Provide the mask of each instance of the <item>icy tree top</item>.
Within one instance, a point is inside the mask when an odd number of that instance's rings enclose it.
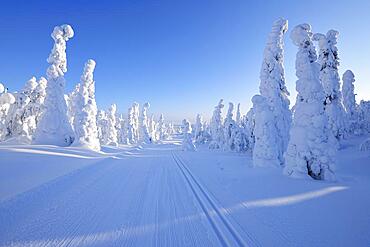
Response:
[[[311,42],[312,36],[312,30],[310,25],[306,23],[298,25],[291,31],[290,37],[295,45],[298,46],[307,46],[311,45],[312,41]]]
[[[90,59],[85,63],[83,74],[84,79],[87,80],[92,80],[93,73],[96,65],[96,62],[94,60]],[[88,77],[90,78],[87,78]]]
[[[72,27],[69,25],[63,24],[65,25],[57,26],[55,27],[51,35],[55,42],[52,50],[47,60],[47,62],[51,65],[48,70],[48,74],[51,78],[55,78],[64,74],[67,70],[67,66],[66,51],[65,53],[66,47],[66,41],[73,37],[74,33]]]
[[[354,73],[350,70],[347,70],[343,75],[343,82],[345,81],[349,82],[353,82],[355,81],[354,77],[355,77]]]
[[[227,116],[227,118],[232,119],[233,115],[234,105],[232,102],[229,102],[229,106]]]
[[[273,23],[272,29],[268,37],[268,41],[267,43],[270,48],[270,49],[274,47],[278,50],[282,50],[283,36],[287,31],[288,29],[288,22],[286,19],[280,18]]]
[[[31,79],[27,81],[23,89],[23,92],[28,95],[32,93],[32,91],[36,88],[38,84],[36,79],[37,78],[33,77]]]
[[[5,90],[5,88],[3,84],[1,82],[0,85],[0,94],[4,92]]]
[[[319,55],[320,64],[322,65],[322,69],[324,69],[328,67],[336,69],[339,65],[338,50],[336,46],[338,37],[339,36],[339,32],[335,30],[329,30],[326,35],[320,33],[316,33],[313,37],[313,40],[318,42],[320,50]]]

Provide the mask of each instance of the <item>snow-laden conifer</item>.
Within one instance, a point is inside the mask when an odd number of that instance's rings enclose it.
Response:
[[[292,31],[290,36],[294,44],[299,47],[296,57],[296,75],[298,79],[296,83],[296,89],[298,93],[294,113],[292,126],[290,132],[290,138],[287,151],[285,154],[285,166],[284,173],[289,176],[294,177],[310,177],[321,180],[335,180],[334,169],[334,162],[335,148],[328,125],[328,121],[324,108],[324,103],[325,95],[319,79],[319,73],[320,65],[316,62],[317,58],[315,48],[312,42],[312,37],[311,26],[308,24],[302,24],[295,27]]]
[[[182,122],[182,127],[181,125],[183,135],[182,148],[185,151],[193,151],[196,149],[192,140],[192,131],[190,122],[188,120],[184,119]]]
[[[51,35],[55,42],[52,50],[47,60],[50,65],[47,70],[47,79],[48,81],[46,91],[47,92],[45,100],[45,110],[35,132],[34,141],[35,143],[44,144],[49,144],[63,146],[68,146],[73,142],[74,137],[71,125],[68,120],[66,103],[64,97],[64,90],[65,82],[64,75],[67,71],[66,43],[74,34],[73,29],[68,25],[56,26]]]
[[[161,113],[160,116],[157,126],[156,130],[157,134],[156,135],[157,139],[161,141],[164,140],[168,139],[168,135],[166,126],[163,113],[162,115]]]
[[[152,140],[149,129],[148,112],[150,105],[147,101],[143,106],[142,109],[140,117],[140,129],[139,133],[140,137],[140,141],[144,143],[151,143],[152,141]]]
[[[224,136],[223,125],[222,110],[224,106],[223,101],[223,99],[221,99],[218,104],[215,108],[210,123],[210,128],[211,140],[209,146],[210,149],[219,149],[223,147],[224,145]]]
[[[75,109],[73,123],[75,135],[75,139],[73,145],[90,149],[98,151],[100,150],[100,143],[98,137],[98,131],[96,122],[97,112],[97,107],[95,99],[95,82],[93,76],[94,69],[96,64],[94,60],[90,59],[85,63],[84,69],[80,81],[80,87],[74,101]]]
[[[205,126],[202,115],[201,114],[197,114],[196,119],[196,121],[194,125],[194,142],[199,145],[200,144],[204,144],[207,140],[207,139],[205,135]]]
[[[350,70],[348,70],[343,74],[342,79],[343,83],[342,86],[343,104],[345,108],[348,121],[348,131],[350,134],[354,134],[357,130],[359,126],[358,123],[358,108],[356,102],[354,90],[354,84],[355,80],[353,72]]]
[[[340,89],[340,80],[338,72],[339,61],[337,45],[337,38],[340,33],[334,30],[329,30],[326,35],[318,33],[313,36],[314,40],[317,40],[319,45],[319,57],[318,61],[321,66],[320,71],[320,80],[323,86],[324,91],[325,95],[325,111],[328,117],[329,128],[332,130],[333,134],[338,141],[342,140],[345,136],[347,127],[347,125],[344,108],[342,102],[342,97]]]
[[[7,124],[7,118],[9,110],[11,107],[15,102],[15,98],[13,94],[7,92],[7,90],[4,85],[0,82],[0,141],[4,141],[8,133]]]
[[[272,29],[268,37],[267,43],[264,52],[264,56],[260,74],[260,85],[259,90],[261,95],[265,97],[270,108],[274,118],[275,128],[274,134],[276,134],[278,138],[273,138],[278,142],[273,145],[277,148],[280,164],[283,164],[283,155],[286,150],[288,144],[291,121],[291,112],[289,108],[290,103],[288,98],[289,94],[285,84],[284,64],[284,35],[288,29],[288,21],[284,19],[280,18],[273,23]]]
[[[117,109],[116,104],[112,104],[109,108],[107,112],[107,134],[105,138],[104,139],[104,143],[105,145],[116,146],[118,145],[118,138],[116,126],[116,113]]]

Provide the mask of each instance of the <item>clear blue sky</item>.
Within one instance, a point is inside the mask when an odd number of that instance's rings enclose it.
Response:
[[[90,58],[96,60],[97,64],[95,74],[97,103],[100,108],[105,108],[112,103],[117,103],[119,111],[125,113],[133,101],[141,103],[148,101],[153,105],[151,111],[157,114],[163,112],[167,118],[177,120],[187,117],[192,119],[199,112],[209,117],[215,105],[221,97],[227,102],[242,102],[243,114],[249,109],[251,97],[258,92],[259,72],[265,43],[273,21],[280,16],[288,19],[290,28],[305,21],[313,26],[314,32],[325,32],[330,29],[337,29],[340,33],[338,46],[341,60],[340,73],[352,68],[356,76],[358,99],[370,99],[370,1],[262,1],[230,0],[220,1],[214,0],[122,1],[75,1],[2,1],[0,12],[0,81],[5,82],[11,91],[19,90],[32,75],[39,77],[44,75],[47,67],[46,59],[53,44],[50,34],[54,26],[66,23],[71,25],[75,31],[75,36],[67,44],[68,67],[66,91],[70,91],[78,81],[85,61]],[[289,40],[289,30],[286,39],[286,59],[285,63],[287,83],[294,100],[295,92],[295,80],[294,62],[296,49]]]

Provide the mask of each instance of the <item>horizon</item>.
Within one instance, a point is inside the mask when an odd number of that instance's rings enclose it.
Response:
[[[54,27],[65,23],[71,25],[75,32],[75,36],[67,42],[67,52],[68,70],[65,76],[66,82],[65,94],[69,93],[79,81],[84,64],[90,58],[97,62],[94,78],[96,83],[96,98],[99,109],[106,109],[111,103],[117,103],[118,112],[125,114],[134,101],[142,105],[145,101],[151,104],[150,113],[155,114],[156,120],[162,112],[167,121],[180,122],[184,117],[193,122],[197,113],[203,114],[204,119],[210,119],[215,106],[222,97],[225,103],[224,113],[227,112],[227,102],[241,103],[242,115],[246,114],[251,105],[252,96],[259,93],[259,74],[265,46],[273,21],[280,17],[286,18],[290,24],[285,39],[285,74],[292,107],[296,96],[295,85],[296,79],[294,66],[297,49],[292,43],[289,37],[291,28],[302,23],[309,23],[315,32],[325,33],[331,28],[339,31],[338,47],[340,60],[339,72],[341,76],[349,68],[355,73],[355,90],[357,102],[370,99],[369,70],[366,66],[366,58],[370,57],[370,47],[363,45],[363,40],[370,40],[370,33],[361,31],[364,23],[369,21],[366,11],[370,8],[370,2],[360,1],[353,3],[338,3],[334,6],[314,0],[309,6],[291,1],[280,3],[249,3],[242,1],[236,1],[232,4],[221,1],[210,4],[197,2],[196,9],[191,1],[174,3],[169,1],[153,2],[148,1],[119,3],[107,2],[100,4],[96,2],[78,1],[66,1],[62,3],[52,3],[17,1],[4,4],[0,18],[1,22],[7,24],[0,27],[3,36],[0,54],[1,81],[12,91],[19,91],[33,75],[38,79],[45,74],[47,66],[46,60],[52,48],[53,41],[50,36]],[[329,8],[333,10],[320,16],[317,11],[319,4],[322,9]],[[356,18],[342,18],[350,11],[356,13]],[[306,12],[298,11],[304,7]]]

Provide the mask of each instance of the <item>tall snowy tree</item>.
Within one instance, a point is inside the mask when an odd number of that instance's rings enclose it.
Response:
[[[343,103],[346,111],[347,117],[349,123],[348,128],[349,133],[351,134],[355,133],[358,128],[358,110],[357,108],[354,90],[354,84],[353,84],[355,81],[353,72],[351,70],[347,70],[343,75],[342,79],[343,83],[342,85]]]
[[[46,90],[45,106],[45,110],[35,132],[34,139],[34,143],[43,144],[49,144],[63,146],[68,146],[73,142],[74,137],[71,125],[68,120],[66,103],[64,97],[64,90],[65,82],[64,75],[67,71],[66,43],[74,34],[73,29],[68,25],[56,26],[51,36],[55,41],[54,46],[47,60],[50,65],[47,70],[47,78],[48,82]]]
[[[183,135],[182,148],[184,151],[193,151],[196,149],[192,140],[192,131],[190,122],[188,120],[184,119],[182,122],[182,131]]]
[[[126,119],[120,113],[120,115],[117,119],[117,123],[118,129],[117,127],[118,137],[118,142],[122,144],[129,144],[128,135],[128,128]]]
[[[38,80],[36,88],[33,91],[31,95],[31,101],[29,104],[29,110],[31,113],[34,120],[34,126],[29,126],[29,132],[32,137],[34,133],[41,118],[41,116],[44,110],[44,101],[46,96],[46,92],[47,80],[43,77],[42,77]]]
[[[206,136],[204,122],[201,114],[197,114],[196,119],[196,121],[194,125],[194,139],[196,144],[203,144],[207,141],[207,137]]]
[[[228,111],[223,125],[224,127],[224,150],[228,150],[231,151],[235,150],[235,138],[237,137],[237,133],[239,129],[234,119],[233,118],[234,104],[230,102],[229,105]]]
[[[284,43],[283,45],[284,35],[288,29],[288,21],[284,19],[280,18],[273,23],[272,30],[269,35],[267,43],[264,52],[264,57],[260,74],[260,85],[259,90],[261,95],[265,97],[272,111],[270,112],[273,114],[275,125],[275,129],[274,134],[278,134],[278,138],[273,138],[278,142],[273,145],[277,147],[278,157],[281,165],[284,162],[283,155],[286,150],[288,144],[291,121],[292,116],[289,107],[290,102],[288,98],[289,94],[285,84],[284,63]],[[272,136],[272,133],[268,134]]]
[[[98,137],[98,131],[96,121],[97,111],[97,107],[95,99],[95,82],[93,77],[93,73],[96,65],[95,60],[89,59],[85,64],[84,68],[83,73],[80,80],[80,87],[77,95],[74,102],[75,106],[75,111],[73,123],[75,135],[75,139],[73,145],[90,149],[98,151],[100,150],[100,143]]]
[[[240,126],[242,121],[242,119],[240,107],[240,103],[238,103],[237,107],[236,120],[235,120],[237,125]]]
[[[218,149],[223,147],[224,145],[224,138],[223,123],[223,119],[221,114],[222,112],[222,108],[224,107],[223,103],[223,99],[221,99],[218,104],[215,108],[213,114],[210,124],[210,127],[211,141],[208,148],[213,149]]]
[[[253,162],[254,166],[261,167],[279,167],[281,163],[279,156],[280,148],[282,148],[277,145],[279,136],[277,133],[275,122],[275,117],[269,104],[267,99],[263,96],[259,95],[255,95],[252,99],[253,105],[253,109],[255,110],[255,114],[254,118],[255,122],[255,126],[254,130],[255,140],[253,152]]]
[[[138,142],[138,121],[139,123],[138,117],[139,107],[138,103],[134,102],[132,106],[129,108],[127,117],[128,135],[128,139],[131,145]]]
[[[295,66],[298,79],[296,83],[296,89],[298,93],[295,108],[292,127],[290,131],[290,138],[287,151],[285,154],[285,164],[284,173],[289,176],[302,178],[311,176],[313,179],[324,180],[335,180],[334,169],[334,162],[335,148],[333,144],[333,138],[329,138],[331,134],[328,128],[328,120],[324,108],[324,102],[325,96],[322,85],[319,79],[319,75],[320,65],[316,62],[317,58],[315,48],[312,42],[312,37],[311,26],[308,24],[302,24],[295,27],[292,31],[290,36],[293,42],[298,48]]]
[[[319,57],[318,61],[321,66],[320,71],[320,80],[323,86],[325,94],[325,98],[324,102],[325,106],[325,111],[328,117],[329,124],[329,128],[332,130],[333,134],[338,141],[342,140],[345,136],[347,125],[346,121],[344,108],[342,102],[342,97],[340,89],[340,80],[338,72],[339,61],[337,45],[337,38],[340,33],[334,30],[329,30],[326,35],[318,33],[313,36],[314,40],[317,40],[319,45]]]

